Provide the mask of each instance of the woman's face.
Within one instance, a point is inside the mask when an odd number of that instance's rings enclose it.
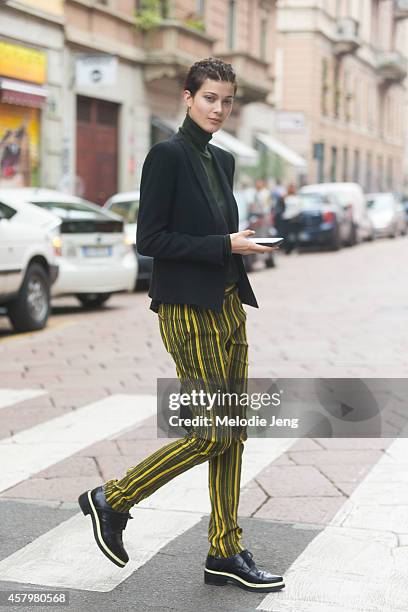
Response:
[[[215,81],[207,78],[193,97],[188,89],[184,91],[184,98],[187,104],[189,116],[204,130],[210,133],[213,133],[220,129],[225,121],[231,113],[234,95],[234,87],[231,83],[223,81]]]

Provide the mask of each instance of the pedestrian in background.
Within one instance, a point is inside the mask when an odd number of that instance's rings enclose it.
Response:
[[[233,195],[234,159],[232,155],[208,143],[230,115],[237,86],[233,67],[214,57],[194,63],[187,74],[184,91],[187,114],[178,134],[152,147],[143,165],[137,233],[137,245],[140,253],[155,258],[149,295],[152,299],[150,308],[158,314],[159,328],[165,348],[173,358],[183,391],[195,389],[197,381],[201,381],[206,391],[216,388],[245,394],[247,388],[248,350],[244,304],[259,307],[246,274],[242,256],[258,252],[269,252],[275,249],[252,244],[247,238],[254,233],[250,230],[238,231],[238,211]],[[215,416],[223,407],[218,405],[211,413],[204,407],[189,405],[192,416],[209,415],[214,425],[189,428],[187,435],[166,445],[129,470],[122,478],[110,480],[103,485],[80,495],[79,503],[83,512],[91,515],[96,543],[107,558],[122,568],[129,559],[123,544],[122,533],[130,516],[128,510],[176,476],[208,460],[211,509],[208,536],[210,547],[205,564],[204,579],[206,584],[223,585],[230,581],[239,587],[259,593],[279,590],[284,587],[283,578],[258,569],[250,552],[241,543],[242,531],[237,521],[242,455],[247,435],[245,427],[215,427]],[[243,407],[234,406],[230,415],[242,416]]]
[[[293,183],[289,185],[288,184],[287,193],[284,197],[284,208],[281,219],[282,235],[285,239],[283,245],[285,253],[288,255],[298,246],[298,216],[300,212],[300,202],[299,198],[296,194],[296,187]]]

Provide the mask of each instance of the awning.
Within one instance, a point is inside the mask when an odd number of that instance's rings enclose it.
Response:
[[[2,78],[0,81],[0,102],[10,104],[35,108],[39,108],[43,107],[47,100],[48,92],[44,87],[10,79]]]
[[[291,165],[299,169],[304,169],[307,165],[305,158],[304,158],[284,144],[272,136],[261,133],[257,133],[256,136],[257,140],[261,142],[265,146],[272,152],[276,154],[280,157],[287,161]]]
[[[231,153],[236,157],[239,164],[242,165],[253,166],[257,164],[259,159],[259,152],[244,143],[224,130],[220,130],[214,133],[210,143],[223,149]],[[151,119],[162,126],[166,126],[175,133],[184,120],[178,122],[174,120],[155,117]]]
[[[152,117],[151,115],[151,125],[161,130],[170,136],[174,134],[177,130],[172,123],[167,120],[162,120],[162,119],[158,117],[153,115]]]
[[[259,152],[241,141],[224,130],[220,130],[215,132],[211,140],[211,143],[232,153],[238,160],[239,164],[244,165],[253,166],[257,164],[259,160]]]

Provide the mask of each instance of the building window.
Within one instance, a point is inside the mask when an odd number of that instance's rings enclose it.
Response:
[[[366,172],[366,191],[371,193],[372,189],[372,153],[368,151],[367,155]]]
[[[337,180],[337,147],[332,146],[331,151],[331,161],[330,178],[331,182],[336,182]]]
[[[379,155],[378,158],[377,162],[378,168],[377,183],[377,187],[378,191],[383,191],[383,160],[381,155]]]
[[[354,153],[354,159],[353,176],[353,180],[356,184],[360,182],[360,154],[359,150],[355,150]]]
[[[321,93],[321,110],[323,115],[327,116],[328,112],[328,107],[329,77],[329,63],[327,58],[323,58],[322,63],[322,70]]]
[[[163,19],[167,19],[168,17],[169,8],[169,4],[168,0],[159,0],[159,4],[158,9],[160,13],[160,15]],[[146,0],[135,0],[135,8],[137,12],[143,11],[145,10],[149,10],[147,4]]]
[[[230,50],[234,49],[235,43],[235,31],[236,9],[236,0],[229,0],[228,18],[227,31],[227,45]]]
[[[350,87],[350,73],[346,69],[344,76],[344,92],[345,96],[344,103],[344,118],[346,122],[350,122],[352,118],[352,108],[353,94]]]
[[[196,11],[198,15],[203,16],[205,12],[205,0],[196,0]]]
[[[317,182],[320,183],[324,182],[324,175],[325,153],[325,146],[323,142],[316,142],[313,146],[313,157],[317,162]]]
[[[343,149],[343,181],[346,182],[348,181],[348,149],[349,148],[345,147]]]
[[[266,60],[267,35],[268,20],[265,17],[261,19],[260,28],[260,57],[262,60]]]
[[[393,183],[393,159],[390,157],[388,160],[387,177],[388,190],[392,191],[394,190]]]
[[[340,116],[341,100],[340,75],[340,62],[336,60],[334,71],[334,98],[333,96],[334,104],[334,116],[337,120]]]

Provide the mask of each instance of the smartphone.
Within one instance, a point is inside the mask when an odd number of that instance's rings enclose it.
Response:
[[[269,247],[278,246],[284,241],[284,238],[280,237],[269,238],[265,237],[253,237],[251,238],[247,238],[250,242],[263,246]]]

